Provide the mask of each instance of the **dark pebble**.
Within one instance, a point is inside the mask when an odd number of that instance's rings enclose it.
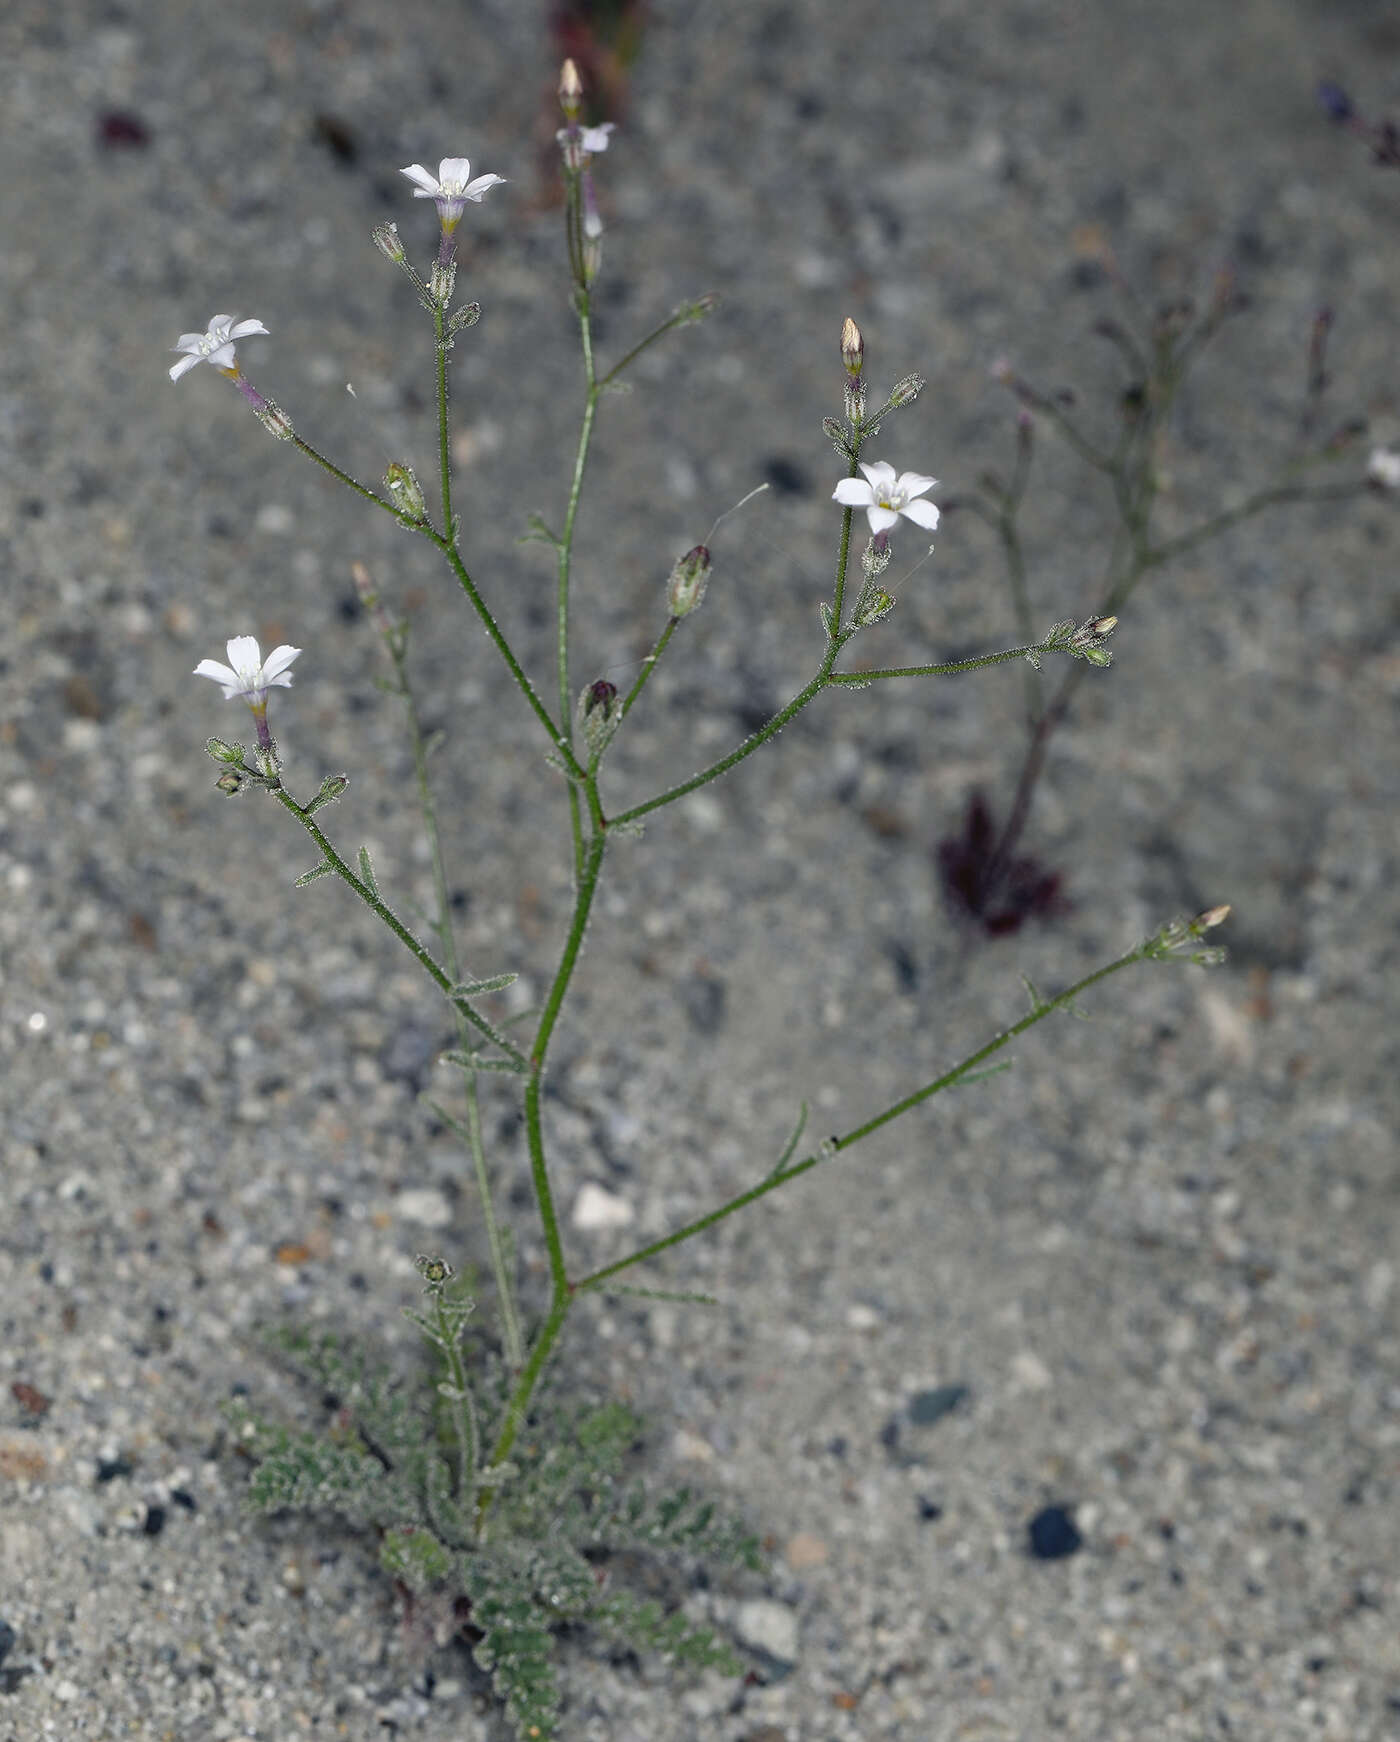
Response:
[[[1083,1538],[1068,1511],[1063,1507],[1051,1506],[1042,1509],[1029,1523],[1028,1529],[1030,1552],[1034,1559],[1046,1560],[1064,1558],[1076,1553],[1082,1546]]]

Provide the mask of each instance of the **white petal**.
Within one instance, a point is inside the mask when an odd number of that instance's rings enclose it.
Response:
[[[187,355],[169,369],[170,380],[176,381],[185,373],[197,365],[202,358],[197,355]]]
[[[239,672],[254,672],[261,664],[260,646],[256,638],[251,636],[241,636],[230,639],[225,646],[230,663]]]
[[[232,368],[236,359],[236,353],[234,344],[230,341],[220,345],[209,353],[207,359],[210,365],[218,369]]]
[[[218,682],[226,687],[231,686],[236,690],[241,685],[241,680],[236,672],[212,659],[203,659],[195,669],[193,675],[200,675]]]
[[[262,665],[262,676],[266,682],[291,686],[291,674],[287,669],[303,650],[283,644],[272,651]]]
[[[595,127],[584,127],[581,131],[580,142],[584,150],[593,154],[601,153],[608,148],[609,136],[615,127],[614,123],[608,122]]]
[[[893,466],[886,462],[877,462],[869,464],[860,461],[860,469],[869,481],[870,486],[876,495],[883,496],[890,494],[896,482],[896,476]]]
[[[439,185],[437,181],[425,167],[419,164],[414,164],[404,168],[400,172],[418,185],[415,191],[415,197],[433,197],[439,192]]]
[[[206,335],[202,333],[187,333],[181,334],[173,350],[189,352],[198,352]]]
[[[889,508],[871,504],[866,510],[871,531],[878,534],[895,526],[898,520],[898,514]]]
[[[846,506],[859,507],[868,506],[873,499],[872,485],[857,478],[845,478],[840,481],[833,492],[833,499]]]
[[[207,329],[207,334],[212,334],[217,330],[225,331],[233,325],[237,317],[231,314],[216,314],[210,317]]]
[[[916,500],[906,503],[902,511],[904,516],[925,529],[931,531],[937,527],[940,519],[940,511],[934,504],[921,500]]]
[[[253,334],[259,334],[270,336],[269,331],[259,319],[251,318],[239,322],[230,329],[228,336],[232,341]]]
[[[907,497],[919,496],[937,484],[938,479],[910,472],[900,474],[896,488]]]
[[[470,159],[463,158],[445,158],[440,161],[438,177],[439,186],[444,189],[451,187],[455,189],[464,186],[470,178]]]
[[[499,183],[503,183],[506,179],[494,174],[485,174],[478,177],[463,188],[462,193],[464,197],[479,203],[489,189]]]

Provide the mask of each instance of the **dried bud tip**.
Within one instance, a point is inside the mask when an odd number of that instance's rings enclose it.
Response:
[[[858,376],[863,365],[864,353],[864,342],[862,333],[853,319],[849,316],[844,319],[841,334],[841,355],[844,368],[852,378]]]
[[[558,90],[558,96],[563,114],[571,120],[576,117],[579,111],[583,89],[582,83],[576,66],[572,58],[566,58],[561,69]]]
[[[1203,931],[1215,928],[1224,922],[1229,916],[1231,912],[1231,904],[1221,904],[1207,910],[1197,917],[1196,926]]]
[[[916,399],[925,386],[925,379],[915,374],[904,378],[896,384],[891,393],[889,402],[892,408],[897,408],[912,402]]]

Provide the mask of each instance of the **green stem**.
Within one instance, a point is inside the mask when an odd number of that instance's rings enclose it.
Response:
[[[1030,1013],[937,1078],[841,1136],[831,1138],[817,1152],[769,1177],[697,1220],[623,1258],[575,1281],[574,1293],[599,1286],[603,1281],[691,1238],[855,1144],[938,1093],[957,1084],[967,1073],[1039,1022],[1105,978],[1146,957],[1157,938],[1156,934],[1119,958],[1091,972],[1052,999],[1038,1004]]]
[[[860,685],[880,679],[954,674],[1051,651],[1044,642],[967,659],[910,667],[836,673],[829,673],[825,679],[826,685]]]
[[[640,804],[609,819],[610,828],[636,820],[675,801],[718,777],[746,758],[776,735],[830,680],[830,673],[824,669],[819,671],[793,699],[763,727],[733,751],[693,777]]]
[[[444,535],[455,545],[451,492],[450,442],[448,394],[448,355],[444,307],[434,301],[433,310],[436,340],[436,396],[438,415],[440,481]]]
[[[561,735],[568,737],[572,748],[572,692],[569,664],[569,600],[574,534],[599,394],[593,357],[590,313],[586,293],[579,290],[576,302],[586,386],[584,410],[577,444],[563,529],[557,548],[556,623],[557,644],[556,659]],[[575,882],[581,877],[586,852],[580,802],[577,788],[572,782],[568,792]]]
[[[527,702],[546,731],[554,748],[562,758],[571,778],[582,779],[585,771],[575,756],[569,741],[561,732],[531,683],[469,574],[457,550],[446,538],[432,529],[421,528],[424,536],[441,551]]]
[[[675,313],[638,343],[596,383],[600,392],[615,380],[647,349],[670,331],[690,323],[694,316],[684,310]]]
[[[279,782],[267,784],[267,789],[302,825],[314,839],[330,867],[405,946],[444,993],[450,995],[455,982],[420,941],[413,936],[388,906],[351,870],[310,815],[307,807],[301,806]],[[511,1041],[463,1000],[452,1000],[453,1004],[482,1035],[520,1066],[527,1063],[524,1054]]]
[[[620,718],[625,719],[648,681],[679,623],[679,618],[671,617],[650,653],[644,657],[641,670],[622,704]]]
[[[399,694],[405,706],[413,752],[420,807],[431,860],[443,963],[454,984],[460,981],[461,971],[455,943],[445,865],[427,765],[427,748],[408,673],[404,631],[386,630],[382,636],[396,673]],[[517,1370],[523,1362],[524,1344],[505,1248],[498,1223],[482,1139],[476,1075],[470,1068],[463,1068],[468,1116],[467,1147],[471,1156],[487,1237],[502,1326],[502,1339],[509,1367]],[[460,1004],[453,1005],[462,1053],[470,1052],[469,1016]],[[473,1449],[473,1467],[479,1450]]]
[[[402,525],[417,526],[416,522],[406,521],[396,505],[360,483],[312,447],[300,437],[294,435],[290,438],[294,447],[317,464],[329,474],[366,500],[385,510]]]

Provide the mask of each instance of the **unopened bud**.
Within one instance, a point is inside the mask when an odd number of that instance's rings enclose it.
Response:
[[[211,737],[206,744],[206,752],[216,761],[238,767],[243,765],[245,757],[244,748],[236,742],[232,743]]]
[[[719,305],[719,296],[712,292],[704,294],[690,302],[680,305],[674,312],[673,317],[678,324],[689,324],[698,322],[709,317]]]
[[[447,327],[448,335],[454,335],[475,325],[481,317],[481,305],[474,301],[456,310],[450,318]]]
[[[925,386],[925,379],[915,374],[904,378],[896,384],[890,395],[889,402],[892,409],[911,403],[916,399]]]
[[[440,307],[444,307],[450,302],[455,285],[456,271],[456,262],[453,258],[446,261],[439,260],[435,261],[431,270],[429,282],[429,295],[432,302]]]
[[[893,596],[881,588],[872,586],[863,590],[854,615],[853,626],[857,628],[869,627],[890,613],[896,602]]]
[[[227,768],[215,783],[216,789],[221,791],[225,796],[235,796],[243,790],[246,783],[245,776],[240,772],[232,768]]]
[[[1105,668],[1112,664],[1112,655],[1103,644],[1117,625],[1117,616],[1102,616],[1088,620],[1077,628],[1068,640],[1068,648],[1071,653],[1101,668]]]
[[[291,440],[294,436],[294,428],[288,415],[272,401],[266,401],[257,409],[256,414],[265,428],[280,440]]]
[[[864,353],[864,341],[860,329],[852,318],[848,316],[844,320],[841,333],[841,355],[844,368],[853,379],[862,371]]]
[[[394,462],[387,469],[382,482],[402,515],[416,522],[422,522],[426,517],[426,506],[423,491],[412,468],[405,463]]]
[[[397,264],[401,264],[405,259],[405,250],[399,237],[395,223],[381,223],[372,230],[372,238],[375,245],[386,258]]]
[[[711,565],[711,553],[707,547],[701,544],[693,547],[674,564],[667,584],[667,605],[669,613],[673,618],[679,619],[693,612],[703,601]]]
[[[852,373],[845,382],[843,411],[846,417],[853,426],[858,427],[863,421],[865,415],[867,396],[865,382],[856,375]]]
[[[579,697],[577,711],[578,724],[591,755],[596,757],[607,745],[620,722],[621,707],[616,686],[608,680],[600,678],[585,686]]]
[[[579,112],[583,88],[577,68],[572,58],[566,58],[562,65],[558,89],[558,93],[561,109],[567,119],[574,120]]]
[[[1229,916],[1231,912],[1231,904],[1222,904],[1211,908],[1200,914],[1195,921],[1196,926],[1203,931],[1215,928],[1224,922]]]
[[[327,776],[323,781],[318,796],[324,802],[332,802],[339,799],[348,788],[349,782],[348,777],[342,774],[334,776]]]

